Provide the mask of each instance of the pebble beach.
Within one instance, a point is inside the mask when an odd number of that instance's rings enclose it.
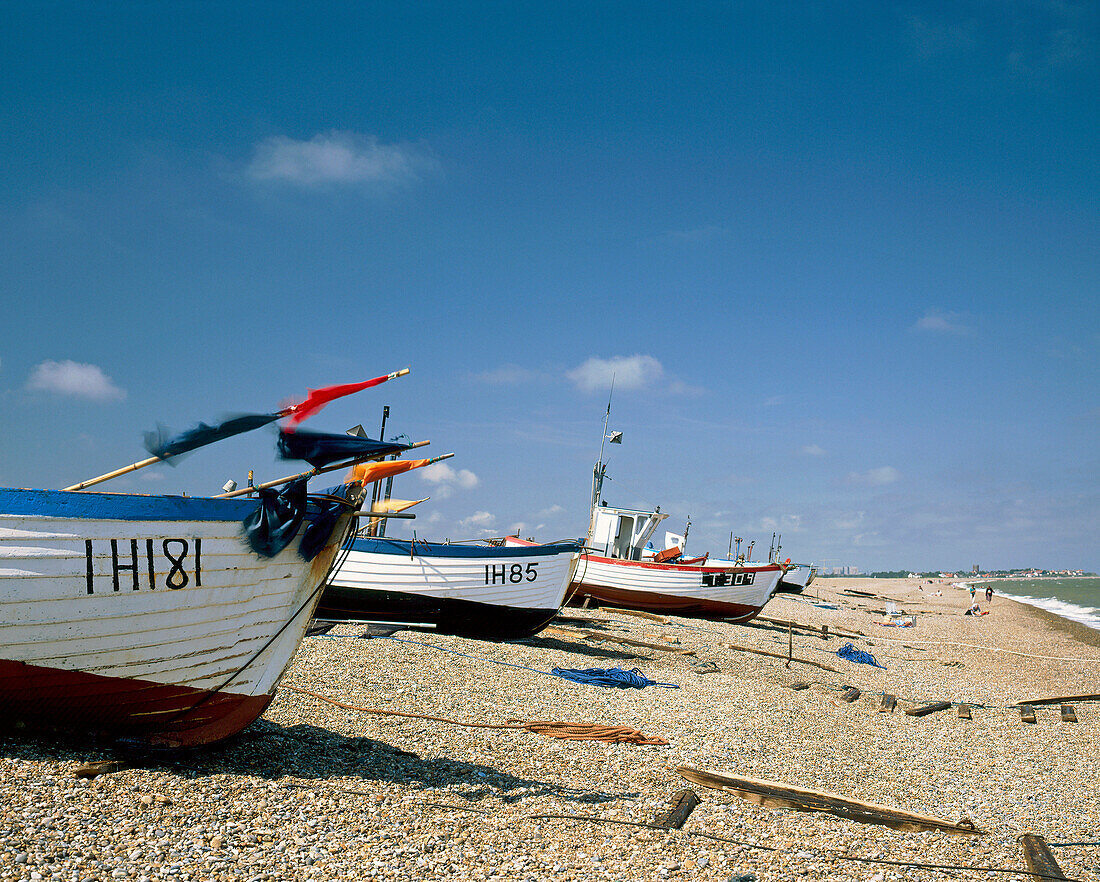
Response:
[[[1029,879],[1018,837],[1030,831],[1048,840],[1066,878],[1100,880],[1100,845],[1058,845],[1100,840],[1100,702],[1077,702],[1075,722],[1063,721],[1059,704],[1035,706],[1036,723],[1022,722],[1018,701],[1100,693],[1100,633],[996,595],[984,616],[965,616],[970,594],[942,580],[817,579],[803,596],[777,595],[750,625],[639,617],[606,610],[570,609],[537,637],[504,644],[407,631],[368,640],[346,625],[304,640],[272,705],[258,722],[229,742],[198,751],[134,755],[76,740],[5,730],[0,735],[0,880],[291,880],[366,879],[585,880],[694,879],[733,882],[798,879],[874,880],[964,878]],[[974,825],[978,833],[905,832],[822,813],[772,808],[689,782],[676,771],[680,765],[773,781]],[[519,728],[470,727],[447,721],[505,725],[518,719],[626,726],[669,743],[655,746],[561,739]],[[619,690],[581,684],[547,674],[554,669],[634,668],[663,686]],[[700,801],[680,830],[647,827],[687,787]],[[874,657],[880,668],[837,656],[846,642]],[[947,709],[915,717],[904,710],[938,701],[953,703]],[[887,609],[913,617],[913,627],[887,627]],[[87,772],[85,764],[117,760],[118,770]],[[884,693],[897,697],[893,711],[882,711]],[[421,720],[362,709],[439,717]],[[971,719],[960,718],[959,703],[970,705]]]

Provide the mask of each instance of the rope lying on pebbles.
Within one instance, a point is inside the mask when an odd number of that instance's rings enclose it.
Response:
[[[300,687],[281,684],[279,688],[312,696],[335,706],[364,713],[418,719],[476,728],[525,730],[534,733],[567,740],[591,740],[609,743],[627,743],[648,746],[663,746],[669,743],[667,739],[648,735],[631,727],[584,723],[574,723],[559,721],[535,721],[509,720],[504,723],[485,723],[455,720],[444,717],[352,705]]]
[[[548,814],[534,814],[518,817],[516,821],[560,820],[586,823],[636,827],[669,834],[680,831],[683,835],[781,854],[802,855],[804,851],[744,841],[693,830],[672,831],[643,822],[586,815]],[[1050,874],[1014,868],[941,864],[860,857],[823,850],[820,857],[824,860],[870,864],[928,870],[965,871],[1006,874],[1043,879],[1060,879],[1066,882],[1083,882],[1083,880],[1072,880],[1062,875],[1055,876]],[[478,814],[493,817],[495,813],[472,807],[432,802],[421,802],[422,806]]]

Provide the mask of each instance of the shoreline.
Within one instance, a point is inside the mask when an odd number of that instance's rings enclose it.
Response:
[[[523,641],[495,643],[403,631],[391,639],[360,640],[351,626],[303,641],[284,683],[378,712],[367,714],[282,688],[261,720],[235,739],[207,750],[131,757],[132,766],[88,781],[75,776],[81,762],[118,756],[108,748],[18,733],[0,733],[0,881],[46,878],[183,882],[214,880],[447,880],[451,882],[609,882],[834,880],[880,882],[910,878],[906,869],[874,860],[1025,870],[1017,837],[1029,830],[1056,842],[1092,840],[1100,821],[1093,783],[1100,778],[1100,702],[1077,704],[1078,723],[1062,722],[1057,706],[1036,707],[1036,724],[1024,723],[1014,701],[1055,695],[1100,693],[1100,644],[1086,628],[997,594],[986,617],[964,616],[969,594],[944,583],[823,577],[803,596],[777,596],[754,623],[735,625],[670,617],[662,622],[600,610],[572,610],[549,631]],[[904,832],[824,814],[769,808],[685,781],[675,770],[680,764],[809,788],[957,822],[969,818],[982,833]],[[561,720],[632,728],[669,741],[656,746],[563,740],[524,730],[455,726],[440,719],[502,724],[509,720]],[[603,689],[550,676],[552,668],[639,668],[647,678],[679,688]],[[673,794],[690,786],[701,800],[680,831],[645,827],[670,805]],[[1067,877],[1100,881],[1094,848],[1058,848],[1056,856]],[[973,718],[960,719],[954,707],[918,718],[903,711],[933,701],[967,703]],[[886,600],[915,618],[913,628],[882,627]],[[837,654],[846,641],[873,655],[883,668],[852,662]],[[897,696],[895,711],[880,712],[883,692]],[[429,715],[433,720],[386,715],[386,711]],[[589,639],[579,630],[636,644]]]

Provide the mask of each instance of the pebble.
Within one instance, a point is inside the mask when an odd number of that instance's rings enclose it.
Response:
[[[1031,659],[972,648],[994,644],[1040,655],[1100,659],[1100,652],[999,596],[990,615],[974,621],[950,587],[932,601],[912,581],[818,580],[809,590],[842,609],[822,610],[799,598],[775,598],[764,615],[872,634],[872,639],[794,634],[794,655],[837,668],[842,674],[729,649],[740,644],[786,655],[787,630],[677,619],[662,627],[662,641],[695,656],[590,642],[558,635],[499,645],[432,634],[413,637],[479,658],[463,658],[414,644],[359,639],[350,627],[304,641],[284,681],[352,704],[482,722],[541,719],[625,725],[669,739],[669,746],[648,747],[559,740],[523,731],[462,728],[437,722],[360,713],[283,689],[260,721],[229,742],[192,753],[142,756],[128,768],[88,780],[73,777],[81,763],[115,758],[109,749],[18,732],[0,734],[0,882],[33,879],[163,882],[371,879],[506,880],[632,880],[648,878],[757,882],[795,878],[871,882],[906,878],[905,869],[842,861],[838,856],[1023,869],[1017,836],[1030,829],[1054,841],[1092,841],[1100,819],[1091,784],[1100,778],[1100,705],[1079,704],[1077,724],[1062,724],[1056,708],[1038,707],[1039,723],[1027,727],[1007,705],[1029,695],[1100,691],[1100,663]],[[680,831],[597,824],[581,816],[648,823],[687,783],[673,771],[680,763],[826,790],[950,819],[969,817],[987,833],[979,837],[900,832],[835,817],[764,808],[721,792],[695,787],[701,801]],[[614,690],[576,684],[479,659],[492,659],[535,668],[638,667],[651,679],[678,684],[681,689]],[[917,628],[883,636],[872,615],[839,592],[844,586],[877,591],[917,617]],[[653,621],[594,611],[570,611],[596,620],[605,632],[638,640],[655,631]],[[952,712],[908,718],[901,708],[941,698],[972,703],[973,721],[958,720]],[[1057,856],[1069,877],[1100,880],[1092,851],[1059,849]],[[839,660],[835,652],[847,639],[876,654],[886,671]],[[900,709],[889,715],[876,710],[882,690],[897,695]],[[864,694],[851,705],[836,701],[845,682]],[[719,670],[699,678],[698,662],[714,662]],[[811,687],[797,692],[787,687],[798,679]],[[537,815],[580,816],[575,821]]]

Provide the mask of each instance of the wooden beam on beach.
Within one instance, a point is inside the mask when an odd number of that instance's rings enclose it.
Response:
[[[955,823],[931,816],[921,815],[890,807],[865,802],[837,794],[807,789],[784,783],[703,770],[688,766],[678,766],[676,771],[689,780],[700,785],[735,794],[753,803],[771,808],[786,808],[810,812],[823,812],[863,823],[879,824],[898,830],[914,832],[932,830],[964,835],[973,835],[981,832],[968,820]]]
[[[611,607],[600,607],[601,611],[610,613],[640,617],[666,624],[670,622],[669,617],[663,616],[645,611]]]
[[[810,688],[810,684],[805,682],[800,681],[796,681],[790,684],[789,683],[789,688],[795,691],[800,691],[805,690]]]
[[[788,661],[788,656],[784,654],[778,654],[750,647],[741,646],[736,644],[722,643],[721,646],[732,650],[756,654]],[[791,657],[789,661],[812,666],[836,673],[842,673],[838,669],[810,660],[803,659],[795,657]]]
[[[853,686],[848,686],[841,696],[842,700],[848,703],[854,702],[860,698],[861,694],[860,690]]]
[[[1074,706],[1067,704],[1061,704],[1061,720],[1064,722],[1078,722]]]
[[[1030,724],[1035,724],[1036,722],[1035,708],[1028,704],[1024,704],[1019,706],[1022,722]]]
[[[958,706],[958,719],[972,720],[970,705],[961,702]]]
[[[1092,701],[1100,701],[1100,694],[1083,694],[1081,695],[1072,695],[1042,698],[1029,699],[1017,702],[1017,706],[1026,704],[1029,705],[1041,705],[1058,704],[1071,702],[1076,703]]]
[[[73,772],[74,776],[78,778],[92,779],[104,774],[114,773],[128,769],[133,766],[125,762],[117,760],[102,760],[100,761],[89,761],[77,767]]]
[[[683,789],[673,794],[669,809],[657,813],[650,826],[666,830],[682,828],[684,823],[695,807],[699,805],[700,801],[697,794],[692,789]]]
[[[579,636],[595,642],[607,642],[684,655],[694,655],[696,650],[672,647],[599,632],[585,629],[571,629],[549,626],[543,630],[547,633],[554,633],[566,636]]]
[[[1020,836],[1019,840],[1029,872],[1037,876],[1050,880],[1066,880],[1067,878],[1057,863],[1044,838],[1035,834],[1028,833]]]
[[[879,713],[891,713],[894,711],[896,704],[896,698],[893,694],[883,693],[880,705],[878,709]]]
[[[905,712],[908,716],[921,717],[936,712],[948,709],[953,705],[950,701],[938,701],[919,706],[906,709]]]

